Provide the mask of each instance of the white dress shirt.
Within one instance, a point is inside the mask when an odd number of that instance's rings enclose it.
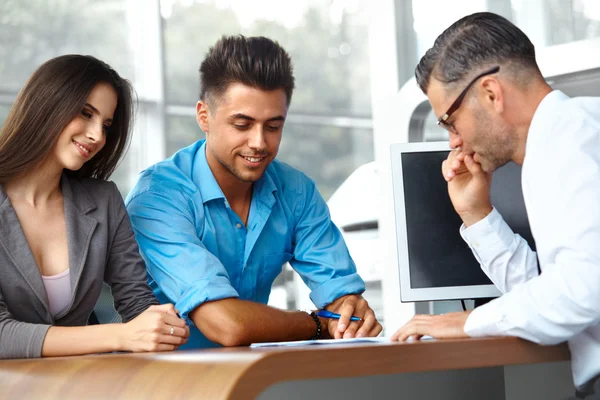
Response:
[[[568,341],[572,356],[572,366],[575,385],[582,390],[588,381],[600,374],[600,98],[587,97],[571,98],[559,91],[553,91],[545,97],[536,110],[529,130],[522,173],[522,184],[524,199],[542,273],[538,276],[536,254],[519,235],[513,233],[496,210],[482,220],[468,228],[461,227],[461,234],[472,250],[487,275],[504,294],[500,297],[474,310],[467,319],[464,331],[471,336],[490,336],[503,335],[516,336],[542,344],[553,344]]]

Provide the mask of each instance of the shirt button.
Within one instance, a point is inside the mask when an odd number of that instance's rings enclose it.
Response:
[[[474,249],[475,248],[478,248],[479,246],[479,242],[477,241],[476,240],[473,244]]]
[[[242,226],[240,223],[237,223],[236,226],[236,228],[240,229]]]

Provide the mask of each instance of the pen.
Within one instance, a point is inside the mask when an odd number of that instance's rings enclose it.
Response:
[[[334,313],[327,310],[320,310],[315,314],[318,316],[324,318],[338,319],[340,318],[340,314]],[[360,318],[355,316],[351,316],[350,321],[358,321],[362,320]]]

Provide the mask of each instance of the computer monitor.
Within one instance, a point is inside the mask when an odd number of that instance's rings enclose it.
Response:
[[[469,247],[462,238],[459,231],[462,221],[455,211],[448,194],[447,183],[442,176],[441,169],[442,162],[450,152],[448,142],[429,142],[424,143],[392,144],[391,149],[393,187],[395,207],[401,301],[404,302],[498,297],[500,292],[484,273]],[[531,247],[535,248],[526,213],[521,188],[521,167],[511,162],[493,172],[491,192],[491,202],[512,229],[526,239]]]

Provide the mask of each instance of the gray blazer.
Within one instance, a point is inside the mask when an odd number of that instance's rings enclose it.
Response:
[[[2,187],[0,185],[0,359],[40,357],[43,342],[49,326],[85,326],[98,299],[104,281],[111,286],[116,308],[125,322],[137,316],[151,305],[158,303],[147,283],[145,265],[140,255],[122,198],[114,183],[93,179],[78,180],[63,175],[61,182],[64,204],[72,294],[73,301],[66,311],[53,318],[50,312],[46,291],[37,265],[13,207]]]

